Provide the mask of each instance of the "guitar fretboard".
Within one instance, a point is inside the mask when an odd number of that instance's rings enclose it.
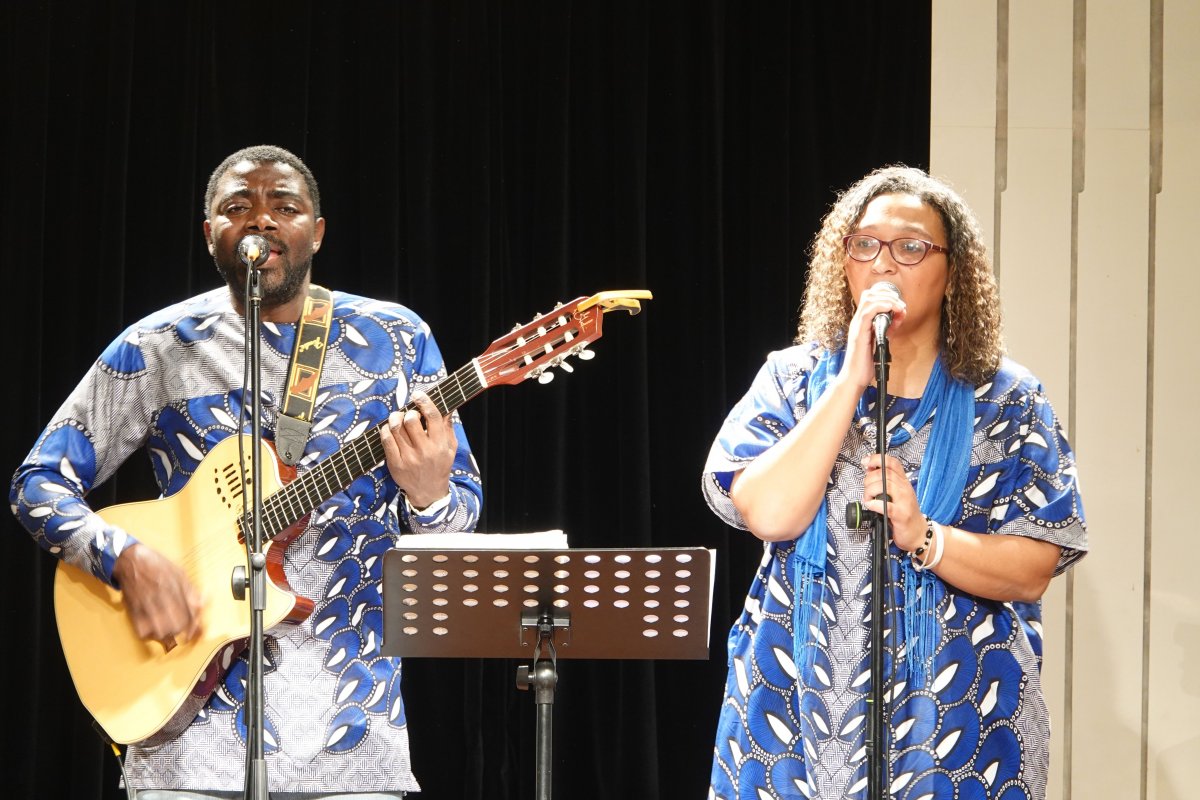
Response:
[[[358,477],[371,471],[386,460],[380,435],[389,422],[384,421],[348,443],[330,457],[263,500],[263,530],[266,538],[272,538],[290,527],[319,505],[346,488]],[[476,361],[472,361],[425,391],[442,415],[447,415],[487,388]],[[410,402],[401,411],[414,410],[415,404]]]

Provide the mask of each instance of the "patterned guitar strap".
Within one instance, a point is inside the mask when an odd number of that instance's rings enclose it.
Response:
[[[313,420],[313,411],[326,351],[326,345],[331,325],[332,313],[331,293],[328,289],[311,283],[297,327],[294,346],[289,365],[284,406],[277,422],[276,437],[277,454],[282,462],[290,466],[297,464],[304,452]]]

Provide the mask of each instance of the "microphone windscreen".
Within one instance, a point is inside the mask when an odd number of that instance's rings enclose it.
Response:
[[[876,284],[876,288],[885,290],[891,293],[898,299],[902,299],[902,295],[898,287],[892,282],[885,281]]]
[[[238,255],[241,261],[249,268],[259,268],[270,256],[270,247],[264,237],[254,234],[243,237],[240,241],[238,247]]]

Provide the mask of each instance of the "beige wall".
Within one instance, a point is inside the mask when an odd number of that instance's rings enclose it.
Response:
[[[1200,558],[1200,523],[1195,521],[1200,423],[1183,416],[1200,410],[1200,207],[1196,187],[1200,181],[1200,0],[933,0],[931,170],[957,185],[982,218],[996,258],[1010,354],[1043,379],[1076,451],[1093,551],[1071,575],[1055,580],[1045,600],[1046,653],[1043,677],[1053,716],[1051,800],[1177,800],[1200,797]]]

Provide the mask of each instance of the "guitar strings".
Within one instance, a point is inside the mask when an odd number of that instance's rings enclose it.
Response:
[[[370,430],[377,435],[360,436],[345,445],[332,456],[278,489],[263,500],[263,524],[268,533],[264,538],[270,543],[322,503],[349,486],[356,477],[369,472],[385,460],[380,435],[388,422],[384,421]],[[495,353],[485,353],[430,388],[427,393],[442,414],[448,414],[482,392],[487,386],[480,378],[480,372],[487,374],[506,361],[512,361],[514,353],[534,341],[553,338],[552,343],[543,345],[547,353],[569,339],[571,321],[580,322],[580,315],[567,311],[559,313],[556,321],[533,338]],[[225,552],[221,542],[201,541],[180,560],[186,569],[193,570],[225,561]],[[236,519],[235,527],[244,540],[249,522],[249,515],[243,510]],[[577,323],[573,330],[582,343],[581,328]],[[247,484],[243,470],[241,487],[244,491]],[[525,366],[532,365],[531,355],[526,354],[523,359],[529,359]],[[415,405],[409,402],[403,410],[410,410]]]

